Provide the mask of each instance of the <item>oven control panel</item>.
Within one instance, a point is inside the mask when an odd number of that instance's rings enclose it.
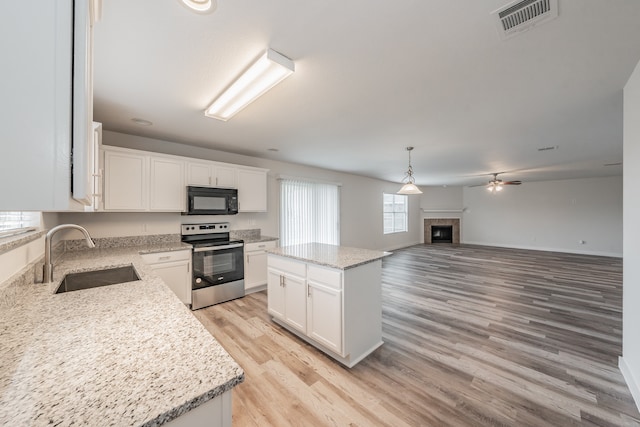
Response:
[[[224,222],[220,223],[214,223],[192,224],[183,224],[181,228],[181,234],[184,235],[214,234],[215,233],[228,233],[230,230],[230,226],[228,222]]]

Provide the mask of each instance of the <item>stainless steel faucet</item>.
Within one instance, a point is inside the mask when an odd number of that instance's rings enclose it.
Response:
[[[74,224],[62,224],[53,228],[46,234],[45,241],[45,253],[43,271],[43,283],[53,282],[53,265],[51,261],[51,256],[52,236],[58,231],[64,229],[76,229],[80,231],[84,234],[88,248],[94,248],[95,245],[86,229],[81,226]]]

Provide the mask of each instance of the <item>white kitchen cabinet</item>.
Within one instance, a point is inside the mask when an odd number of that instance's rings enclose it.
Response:
[[[336,353],[341,354],[342,350],[343,327],[342,310],[343,297],[342,292],[342,276],[341,271],[309,265],[307,273],[308,298],[307,315],[307,333],[310,337]]]
[[[268,254],[268,312],[275,322],[279,324],[347,366],[352,367],[382,344],[381,289],[380,283],[381,269],[381,261],[377,260],[344,270],[322,266],[273,254]]]
[[[59,0],[34,2],[12,1],[0,1],[0,14],[2,21],[0,44],[3,64],[0,82],[0,114],[2,121],[0,128],[1,189],[0,210],[28,210],[51,211],[84,210],[84,204],[90,204],[92,187],[90,189],[91,173],[87,167],[91,161],[86,149],[91,147],[92,121],[92,33],[94,1]]]
[[[145,254],[141,255],[144,261],[165,283],[178,297],[184,304],[191,304],[192,273],[191,260],[191,249],[172,251]]]
[[[239,212],[267,212],[267,170],[259,169],[251,169],[237,168],[237,181]]]
[[[270,265],[268,272],[268,290],[269,300],[268,313],[281,320],[296,330],[301,332],[306,333],[307,316],[307,296],[306,281],[305,277],[306,273],[306,264],[297,261],[280,259]]]
[[[172,158],[152,156],[150,156],[150,210],[166,212],[174,211],[179,212],[185,210],[186,200],[184,178],[184,161],[178,160]]]
[[[148,210],[149,181],[148,176],[148,164],[149,156],[123,151],[104,150],[104,211],[144,211]]]
[[[264,289],[267,282],[267,249],[276,247],[276,241],[267,241],[265,242],[245,243],[244,257],[245,259],[244,265],[245,275],[244,273],[245,294],[258,291]]]
[[[213,162],[187,162],[187,185],[212,187],[231,188],[236,188],[236,168],[231,166]]]

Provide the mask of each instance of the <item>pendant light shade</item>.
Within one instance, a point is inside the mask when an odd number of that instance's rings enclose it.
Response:
[[[405,147],[409,154],[409,164],[408,169],[402,181],[404,184],[401,189],[396,194],[403,194],[407,195],[418,194],[422,194],[422,192],[415,184],[415,179],[413,176],[413,170],[411,164],[411,152],[414,147]]]

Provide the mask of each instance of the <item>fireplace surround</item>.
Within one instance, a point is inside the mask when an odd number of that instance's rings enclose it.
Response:
[[[435,226],[452,226],[451,244],[460,244],[460,218],[430,218],[428,219],[424,219],[424,244],[433,244],[432,237],[432,227]]]

